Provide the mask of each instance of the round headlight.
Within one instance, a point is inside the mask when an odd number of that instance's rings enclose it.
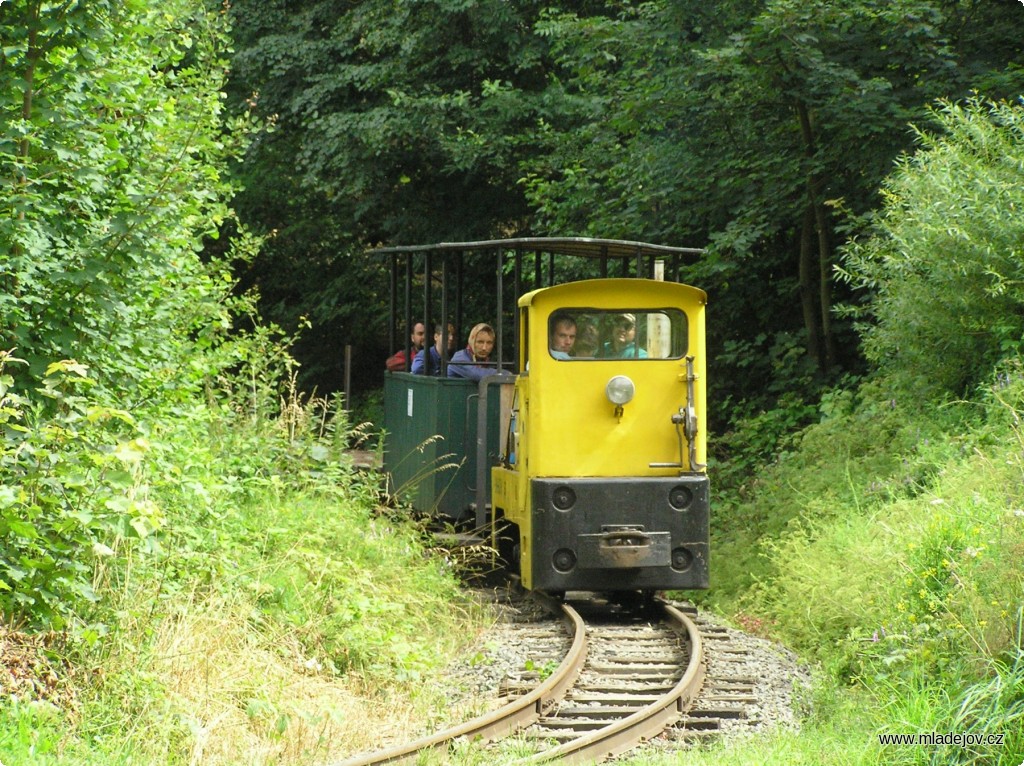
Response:
[[[618,375],[611,378],[606,385],[606,395],[611,403],[620,406],[630,402],[634,396],[635,392],[635,387],[633,381],[626,376]]]

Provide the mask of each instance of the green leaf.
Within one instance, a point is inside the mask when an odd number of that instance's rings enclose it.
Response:
[[[15,534],[27,539],[39,539],[39,533],[35,526],[29,522],[13,519],[8,519],[6,523],[10,531]]]
[[[11,564],[6,564],[3,568],[8,577],[15,582],[21,582],[28,575],[28,571],[17,567]]]

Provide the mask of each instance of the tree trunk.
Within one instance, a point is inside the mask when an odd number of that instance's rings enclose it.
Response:
[[[822,177],[813,167],[816,152],[814,132],[810,112],[806,104],[798,100],[796,106],[807,159],[811,166],[808,171],[807,186],[809,202],[809,210],[813,212],[814,226],[817,232],[819,283],[819,315],[821,331],[821,342],[824,347],[824,356],[819,358],[819,368],[826,373],[834,366],[836,359],[835,341],[831,327],[831,243],[829,233],[827,211],[824,204],[824,183]],[[805,254],[801,251],[801,270]],[[800,248],[803,252],[803,241]]]
[[[35,83],[35,68],[41,54],[38,44],[38,33],[41,9],[41,4],[37,2],[29,10],[29,29],[27,49],[25,55],[26,66],[24,76],[24,90],[22,96],[21,115],[26,124],[32,117],[32,107]],[[13,180],[15,186],[27,187],[28,183],[27,167],[30,150],[30,142],[27,136],[21,140],[18,149],[18,155],[21,161],[20,171]],[[19,299],[21,295],[17,269],[11,271],[6,289],[12,295]],[[20,243],[14,242],[11,246],[11,254],[16,258],[20,258],[24,253]],[[19,221],[24,221],[26,216],[25,208],[21,205],[17,217]],[[8,328],[12,333],[18,328],[16,324]]]
[[[814,184],[819,192],[814,202],[815,217],[818,234],[819,267],[820,271],[819,293],[821,326],[825,350],[825,363],[822,371],[827,372],[835,366],[837,357],[836,341],[831,326],[831,275],[832,271],[831,242],[827,212],[820,193],[821,179],[815,179]]]
[[[818,266],[814,245],[814,234],[815,218],[812,205],[808,204],[805,208],[801,228],[799,270],[799,288],[804,325],[806,333],[808,354],[819,368],[823,369],[824,361],[821,352],[821,346],[817,320],[816,297],[817,291],[814,284],[814,275]]]
[[[27,122],[32,117],[32,103],[34,92],[34,83],[35,69],[40,53],[37,43],[40,17],[40,4],[36,3],[30,10],[31,15],[27,49],[25,54],[26,68],[24,79],[25,83],[22,99],[22,119]],[[20,144],[19,154],[23,160],[28,157],[30,145],[29,140],[26,136]],[[23,169],[22,183],[26,182]]]

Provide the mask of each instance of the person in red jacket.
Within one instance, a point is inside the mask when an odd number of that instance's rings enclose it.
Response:
[[[408,363],[407,364],[406,348],[402,348],[386,360],[386,369],[389,371],[407,371],[411,366],[411,360],[423,347],[425,339],[425,325],[421,322],[417,322],[413,327],[410,337],[412,348]]]

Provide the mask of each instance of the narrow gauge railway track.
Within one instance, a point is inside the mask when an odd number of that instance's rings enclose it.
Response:
[[[488,742],[513,734],[536,743],[536,752],[522,761],[526,764],[558,760],[563,763],[592,763],[625,751],[654,736],[684,716],[701,690],[705,672],[701,631],[687,615],[673,606],[659,601],[660,617],[652,622],[625,622],[606,619],[587,625],[574,607],[548,600],[548,608],[559,613],[573,642],[555,672],[534,688],[526,689],[503,707],[459,725],[409,743],[346,760],[339,766],[371,766],[405,760],[424,750],[445,746],[458,740]]]

